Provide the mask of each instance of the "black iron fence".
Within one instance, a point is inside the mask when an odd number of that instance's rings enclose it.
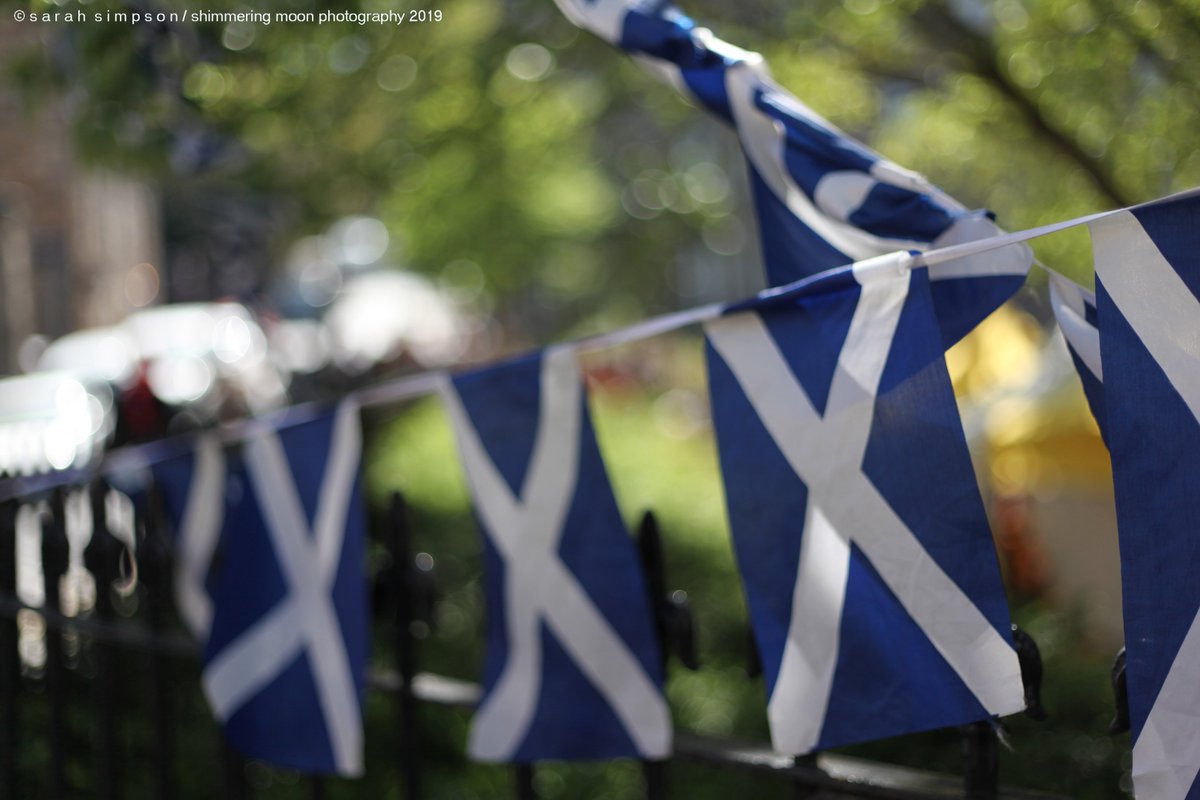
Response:
[[[117,532],[113,531],[109,488],[97,482],[87,492],[62,490],[0,504],[0,795],[5,798],[130,797],[272,797],[277,791],[254,785],[254,768],[221,742],[216,726],[203,720],[197,646],[182,632],[173,610],[170,542],[163,516],[152,499]],[[385,712],[371,716],[367,735],[388,742],[389,796],[414,798],[434,796],[427,779],[426,738],[422,733],[422,706],[471,709],[481,693],[474,683],[419,672],[421,638],[413,633],[435,604],[428,555],[413,553],[405,504],[395,494],[384,520],[372,533],[391,558],[372,580],[379,626],[392,639],[382,648],[392,663],[374,665],[367,685],[374,701],[386,699]],[[963,775],[939,774],[831,754],[792,758],[775,754],[767,747],[677,730],[672,762],[646,762],[641,768],[645,798],[672,798],[671,774],[685,762],[775,777],[798,798],[1053,798],[1053,794],[998,787],[997,737],[989,723],[977,723],[961,729]],[[645,516],[637,536],[664,652],[695,668],[691,614],[677,596],[666,591],[661,542],[652,516]],[[38,605],[21,600],[17,583],[17,515],[21,513],[26,531],[36,528],[43,600]],[[74,565],[67,524],[68,499],[91,506],[91,535]],[[288,796],[346,796],[347,785],[337,779],[291,777]],[[1018,632],[1017,641],[1034,715],[1040,667],[1034,642]],[[81,565],[95,582],[94,602],[63,606],[63,578],[81,575]],[[535,798],[537,764],[511,767],[511,793],[518,798]]]

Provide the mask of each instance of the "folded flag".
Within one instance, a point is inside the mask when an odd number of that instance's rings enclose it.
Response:
[[[1095,295],[1056,273],[1048,271],[1051,306],[1079,377],[1090,409],[1103,437],[1107,440],[1100,338],[1097,322],[1097,309]]]
[[[456,377],[442,392],[455,432],[482,531],[487,618],[484,696],[473,721],[468,748],[473,759],[502,762],[623,757],[662,758],[671,752],[671,724],[662,688],[663,675],[646,592],[634,547],[624,527],[595,442],[578,365],[570,349],[552,349],[522,360]]]
[[[364,512],[359,494],[360,429],[355,404],[346,401],[334,412],[279,429],[260,426],[245,441],[241,461],[224,466],[215,440],[203,440],[193,460],[156,471],[171,508],[185,510],[179,518],[181,571],[190,585],[181,608],[194,631],[204,636],[203,683],[207,698],[230,743],[246,756],[307,772],[358,775],[362,768],[362,697],[367,650],[367,613],[363,567]],[[220,566],[203,587],[220,528]]]
[[[636,57],[650,71],[735,128],[748,163],[768,284],[781,285],[831,268],[894,251],[936,248],[996,236],[1000,231],[986,212],[969,210],[916,173],[889,162],[829,123],[773,81],[761,55],[724,43],[668,3],[633,0],[555,0],[567,18]],[[938,265],[930,270],[932,296],[945,348],[956,342],[1020,287],[1032,261],[1031,251],[1022,243]]]
[[[1013,713],[1024,707],[1022,683],[991,538],[944,363],[925,269],[907,269],[908,256],[901,253],[860,263],[792,290],[733,308],[729,314],[705,325],[711,398],[730,527],[766,682],[769,724],[775,750],[793,754]]]
[[[1200,795],[1200,622],[1200,584],[1194,576],[1200,553],[1195,521],[1200,518],[1200,472],[1195,461],[1200,441],[1200,196],[1192,195],[1119,212],[1091,224],[1096,269],[1100,351],[1103,362],[1108,445],[1112,459],[1121,555],[1128,692],[1133,741],[1132,783],[1138,800],[1174,800]]]
[[[161,493],[174,530],[174,587],[176,606],[182,620],[195,639],[202,643],[207,641],[212,619],[212,603],[209,578],[225,515],[226,461],[221,443],[212,434],[203,434],[196,440],[194,449],[151,466],[154,482]]]

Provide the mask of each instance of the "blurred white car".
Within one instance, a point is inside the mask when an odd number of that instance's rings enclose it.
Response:
[[[157,400],[172,406],[229,400],[219,394],[233,392],[251,413],[275,407],[286,401],[286,383],[268,356],[266,337],[247,309],[235,302],[166,305],[137,312],[117,326],[79,331],[60,338],[47,347],[38,364],[38,370],[66,371],[82,379],[107,381],[123,389],[141,373]]]
[[[352,374],[361,373],[379,364],[403,357],[420,367],[440,367],[452,363],[461,356],[467,345],[470,331],[469,321],[447,296],[424,277],[399,270],[377,270],[355,275],[347,279],[322,320],[330,332],[334,361],[344,370]]]
[[[224,302],[168,305],[137,312],[116,326],[81,330],[64,336],[48,345],[37,362],[38,373],[49,372],[68,376],[87,386],[106,386],[114,400],[104,412],[117,418],[110,427],[122,439],[153,439],[167,432],[169,422],[184,411],[190,425],[278,407],[287,402],[286,378],[269,356],[266,336],[249,311],[239,303]]]
[[[82,381],[67,372],[45,372],[0,379],[0,477],[27,476],[85,466],[101,454],[105,442],[114,430],[113,393],[104,381]]]

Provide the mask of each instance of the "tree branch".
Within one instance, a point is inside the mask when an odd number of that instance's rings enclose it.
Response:
[[[1124,38],[1135,46],[1140,54],[1152,63],[1159,72],[1175,83],[1186,86],[1195,99],[1200,89],[1194,75],[1190,74],[1177,60],[1164,51],[1159,41],[1132,24],[1127,13],[1110,0],[1090,0],[1095,4],[1117,23],[1118,31]]]
[[[847,43],[835,35],[830,37],[829,42],[833,48],[853,59],[855,66],[866,75],[882,80],[901,82],[924,88],[939,88],[939,83],[929,79],[926,73],[901,67],[890,61],[864,51]]]
[[[1091,178],[1097,189],[1113,203],[1120,206],[1130,205],[1135,200],[1122,190],[1100,160],[1088,154],[1072,135],[1053,124],[1044,114],[1034,99],[1018,86],[1001,66],[995,46],[990,40],[967,27],[942,0],[933,0],[912,13],[919,34],[937,46],[951,49],[965,60],[966,69],[989,82],[1016,107],[1033,130],[1062,154],[1086,172]]]

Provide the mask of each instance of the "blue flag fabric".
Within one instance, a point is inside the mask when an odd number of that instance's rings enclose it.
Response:
[[[176,606],[182,620],[194,638],[201,643],[207,642],[212,620],[212,604],[210,574],[214,555],[218,546],[225,513],[226,463],[223,448],[215,436],[206,433],[196,440],[194,448],[181,455],[166,459],[151,466],[154,482],[160,492],[174,532],[174,586]]]
[[[241,460],[227,463],[215,438],[201,438],[193,454],[156,465],[154,473],[176,527],[180,612],[202,644],[204,692],[231,745],[248,757],[311,773],[361,774],[362,768],[362,711],[368,624],[363,566],[364,513],[360,496],[361,433],[355,404],[345,401],[335,411],[277,429],[262,423],[246,438]],[[219,545],[219,568],[211,567]]]
[[[852,262],[899,250],[936,248],[994,236],[1000,232],[986,212],[969,210],[917,174],[888,161],[833,126],[773,81],[761,56],[723,42],[668,3],[633,0],[555,0],[570,20],[639,58],[647,68],[735,129],[748,162],[768,284],[781,285]],[[931,291],[944,347],[951,346],[1021,287],[1032,260],[1031,250],[1020,244],[943,264],[931,269]]]
[[[486,655],[482,679],[484,695],[472,724],[468,748],[473,759],[502,762],[623,757],[662,758],[671,752],[671,726],[664,696],[659,648],[654,638],[647,593],[634,549],[618,511],[593,434],[580,374],[572,351],[553,348],[535,356],[455,378],[442,392],[456,435],[482,531],[487,612]]]
[[[860,263],[763,301],[744,305],[705,325],[711,401],[734,546],[764,671],[772,742],[777,751],[794,754],[1017,712],[1024,706],[1021,678],[993,546],[944,363],[925,269],[908,270],[904,253]]]
[[[1100,347],[1103,361],[1108,443],[1112,459],[1121,555],[1128,692],[1133,741],[1133,784],[1138,800],[1200,798],[1200,621],[1200,583],[1196,579],[1196,566],[1200,561],[1200,538],[1196,534],[1196,520],[1200,518],[1200,470],[1196,463],[1200,440],[1200,196],[1195,195],[1123,211],[1091,224],[1096,267]]]

